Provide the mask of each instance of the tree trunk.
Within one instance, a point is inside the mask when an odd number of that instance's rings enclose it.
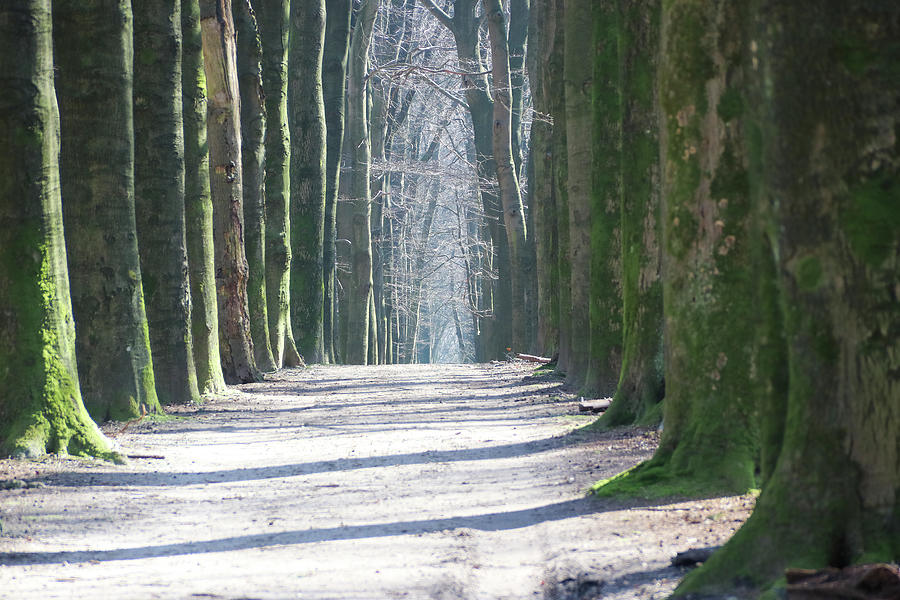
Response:
[[[248,304],[251,337],[257,367],[266,373],[278,369],[271,347],[270,340],[266,277],[267,259],[265,249],[266,227],[265,184],[266,162],[265,144],[266,132],[266,114],[262,84],[262,49],[255,15],[248,0],[237,0],[233,8],[237,42],[236,46],[241,132],[242,186],[245,232],[244,242],[249,271],[247,285]]]
[[[191,336],[191,300],[186,241],[184,139],[183,135],[180,0],[167,0],[161,3],[136,2],[134,6],[134,55],[135,69],[133,103],[134,108],[136,225],[157,395],[163,404],[196,402],[199,398]]]
[[[291,69],[303,75],[291,77],[289,87],[289,105],[291,129],[291,183],[293,268],[291,275],[291,302],[293,325],[300,352],[312,362],[324,362],[324,247],[326,179],[326,130],[322,80],[322,71],[326,17],[324,0],[293,2],[291,12],[291,38],[290,61]]]
[[[593,183],[592,172],[592,61],[586,57],[594,56],[592,39],[593,29],[593,0],[564,0],[564,20],[566,33],[564,55],[564,80],[567,159],[569,166],[566,185],[568,200],[568,256],[572,267],[568,285],[571,297],[570,353],[566,375],[568,384],[579,387],[584,384],[590,357],[591,243],[592,226],[591,193]]]
[[[132,15],[130,4],[86,3],[61,3],[53,10],[57,97],[60,105],[62,142],[60,161],[60,184],[67,201],[63,205],[72,305],[78,335],[75,339],[81,389],[86,407],[95,421],[124,420],[141,416],[141,408],[153,414],[162,410],[157,399],[142,288],[135,219],[134,172],[134,134],[132,118]]]
[[[210,193],[209,152],[207,144],[207,91],[203,60],[199,0],[182,0],[182,65],[185,159],[185,210],[186,234],[192,307],[192,340],[199,391],[202,395],[223,391],[225,387],[219,352],[219,326],[216,295],[213,231],[213,210]]]
[[[510,89],[511,145],[512,156],[517,177],[521,180],[523,160],[522,127],[522,117],[526,68],[525,61],[529,29],[531,0],[511,0],[508,5],[509,13],[508,48],[509,71],[511,87]]]
[[[350,245],[350,264],[349,289],[344,290],[348,297],[346,323],[346,349],[345,362],[349,364],[366,364],[369,344],[369,297],[372,291],[370,160],[370,144],[368,127],[366,78],[369,52],[379,0],[366,0],[359,11],[352,36],[348,67],[347,110],[347,141],[350,147],[345,147],[351,170],[348,201],[351,208],[349,237]]]
[[[660,186],[658,104],[655,85],[658,59],[660,0],[625,0],[621,3],[622,17],[620,45],[622,110],[622,136],[620,165],[622,170],[621,211],[622,299],[623,334],[621,375],[612,404],[599,421],[606,426],[628,425],[647,419],[658,421],[662,414],[656,409],[663,396],[663,357],[662,283],[660,277],[660,231],[659,226]]]
[[[346,72],[350,38],[350,20],[352,9],[352,0],[326,0],[326,29],[323,56],[323,95],[326,124],[326,184],[325,225],[323,247],[323,277],[324,281],[323,322],[324,362],[336,362],[336,313],[337,299],[335,291],[336,271],[336,251],[335,246],[336,234],[337,205],[344,129]]]
[[[292,235],[290,217],[290,133],[288,119],[288,68],[290,13],[290,0],[262,0],[254,3],[262,46],[262,75],[266,114],[265,160],[265,237],[267,306],[270,338],[274,358],[277,366],[297,367],[303,364],[295,343],[291,318],[290,279],[292,256],[291,243]],[[312,361],[319,361],[315,356],[309,356]]]
[[[0,455],[22,458],[38,457],[48,451],[71,455],[116,457],[82,405],[75,359],[75,337],[67,276],[58,170],[59,128],[53,79],[50,1],[46,0],[27,0],[0,4],[0,84],[10,99],[0,103],[0,180],[0,304],[0,404]]]
[[[663,195],[664,249],[665,382],[664,433],[654,457],[605,489],[604,493],[632,490],[645,495],[744,493],[754,487],[758,453],[756,410],[770,378],[754,353],[764,324],[760,311],[756,270],[762,237],[756,229],[750,194],[742,111],[745,80],[743,8],[724,0],[679,0],[666,5],[663,14],[663,49],[659,80],[663,127],[664,169]]]
[[[534,105],[529,158],[532,164],[529,186],[529,210],[533,216],[534,232],[529,238],[534,239],[536,244],[537,320],[537,352],[544,356],[552,356],[557,353],[559,340],[559,301],[558,252],[556,197],[553,181],[552,121],[550,106],[550,98],[553,88],[563,84],[549,66],[553,50],[559,43],[553,34],[558,16],[554,8],[554,0],[535,0],[531,9],[528,36],[528,57],[527,64]]]
[[[583,389],[592,396],[609,397],[615,393],[620,374],[622,358],[622,268],[621,258],[622,130],[622,98],[619,47],[621,32],[620,6],[618,2],[596,3],[593,8],[594,35],[593,40],[595,51],[592,92],[593,118],[593,183],[591,197],[590,302],[590,355]]]
[[[527,275],[525,218],[517,172],[512,155],[511,118],[512,99],[509,66],[509,51],[507,41],[507,28],[505,14],[499,0],[483,0],[484,11],[487,16],[489,34],[491,42],[493,102],[493,148],[508,248],[510,269],[512,334],[510,343],[514,349],[529,349],[526,322],[525,292]]]
[[[236,60],[235,35],[230,0],[201,0],[201,24],[204,60],[208,94],[208,136],[210,152],[210,175],[213,206],[217,299],[219,308],[220,346],[223,373],[228,383],[257,382],[261,377],[254,360],[250,329],[247,289],[248,267],[244,248],[239,101]]]
[[[896,76],[900,57],[900,6],[894,3],[777,1],[758,11],[749,51],[755,79],[755,101],[748,106],[761,112],[754,125],[760,152],[762,199],[773,203],[775,218],[770,231],[775,237],[790,368],[783,437],[775,471],[758,500],[753,515],[722,550],[682,583],[677,592],[731,590],[738,576],[753,597],[781,577],[785,568],[843,567],[853,563],[896,562],[900,556],[900,363],[897,342],[900,337],[900,211],[900,166],[897,161],[896,125],[900,116],[900,79]]]

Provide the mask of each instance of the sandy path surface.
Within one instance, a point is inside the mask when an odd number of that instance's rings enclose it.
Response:
[[[131,459],[126,466],[52,458],[36,461],[0,461],[0,481],[22,480],[29,488],[0,490],[0,599],[85,598],[203,598],[254,599],[309,598],[571,598],[648,599],[665,597],[684,572],[668,565],[676,551],[723,542],[747,515],[752,498],[725,498],[677,503],[601,501],[584,496],[588,485],[649,457],[656,444],[655,432],[635,430],[599,434],[575,431],[590,422],[552,381],[530,378],[527,364],[358,367],[315,367],[271,374],[264,383],[240,386],[171,422],[137,424],[114,438],[123,453],[163,457]]]

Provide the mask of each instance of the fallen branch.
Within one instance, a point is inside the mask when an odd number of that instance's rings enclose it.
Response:
[[[517,359],[543,364],[547,364],[552,362],[552,358],[542,357],[533,355],[518,353],[516,355]]]
[[[126,457],[134,459],[165,459],[165,456],[159,455],[154,455],[132,454],[127,454]]]
[[[580,412],[600,413],[606,411],[610,405],[612,401],[611,399],[585,400],[581,398],[578,406]]]

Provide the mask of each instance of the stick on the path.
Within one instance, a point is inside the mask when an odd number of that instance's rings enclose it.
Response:
[[[543,364],[547,364],[552,362],[552,358],[543,357],[532,355],[527,354],[517,353],[516,358],[527,361],[532,362]]]

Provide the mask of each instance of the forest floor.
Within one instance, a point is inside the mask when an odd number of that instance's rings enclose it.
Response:
[[[666,597],[685,572],[669,562],[678,551],[723,543],[749,514],[753,497],[730,497],[685,501],[603,501],[585,495],[590,485],[650,457],[657,443],[656,430],[584,431],[595,417],[579,414],[576,399],[561,391],[559,380],[531,376],[533,364],[506,363],[489,365],[345,366],[285,370],[268,376],[263,383],[238,386],[202,405],[174,410],[172,419],[104,427],[121,453],[155,458],[131,458],[126,465],[52,457],[34,461],[0,460],[0,488],[0,502],[0,599],[90,598],[267,599],[297,598],[650,599]]]

